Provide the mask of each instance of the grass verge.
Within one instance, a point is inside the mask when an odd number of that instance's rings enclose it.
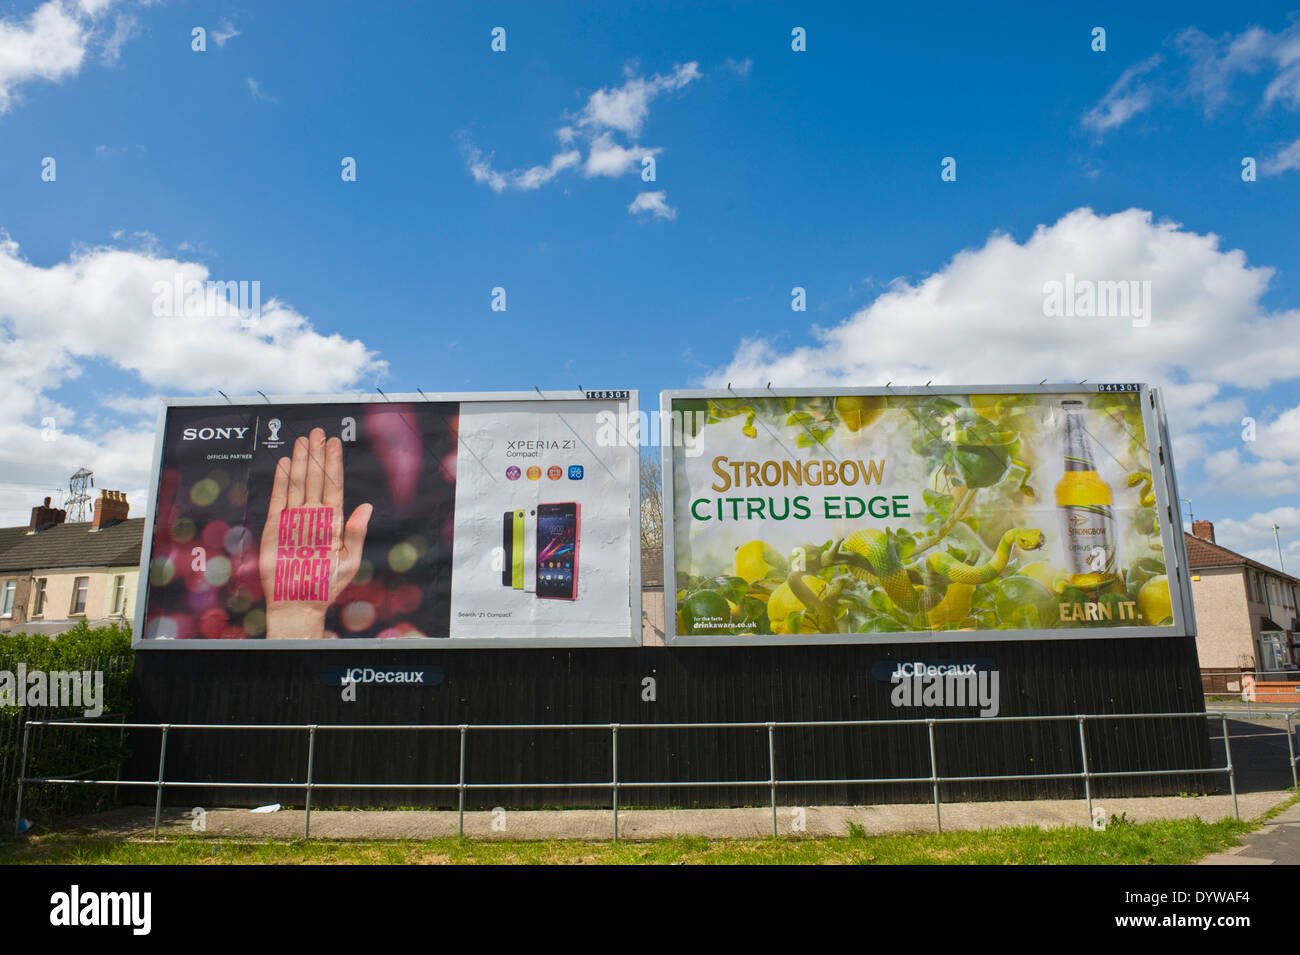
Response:
[[[1228,818],[1210,824],[1196,818],[1137,823],[1115,818],[1102,833],[1081,827],[1019,827],[969,832],[868,836],[856,828],[847,837],[757,840],[682,838],[643,842],[480,842],[459,838],[423,841],[349,842],[238,840],[186,836],[163,842],[142,842],[58,832],[0,846],[0,864],[728,864],[1185,864],[1237,844],[1239,838],[1258,824]]]

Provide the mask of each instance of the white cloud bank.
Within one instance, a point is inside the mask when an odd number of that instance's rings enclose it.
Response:
[[[67,261],[43,268],[23,259],[17,242],[0,232],[0,408],[0,523],[21,523],[42,494],[33,488],[63,486],[76,466],[89,466],[105,486],[139,493],[146,485],[153,438],[151,403],[137,395],[104,396],[104,408],[143,416],[148,424],[122,427],[95,411],[70,406],[68,386],[92,363],[121,371],[121,388],[154,394],[226,394],[342,392],[383,373],[387,365],[360,341],[317,332],[307,318],[275,298],[262,303],[259,322],[245,329],[236,313],[221,317],[194,313],[162,318],[154,314],[155,282],[207,282],[206,266],[165,256],[150,248],[140,250],[100,247],[77,250]],[[141,514],[143,498],[131,498],[132,513]]]
[[[1195,233],[1136,209],[1103,216],[1083,207],[1037,229],[1024,243],[997,232],[981,246],[960,252],[934,274],[918,281],[897,280],[877,299],[831,328],[810,328],[811,343],[781,349],[762,333],[742,341],[729,363],[706,374],[703,385],[747,387],[850,384],[859,386],[918,385],[930,381],[969,385],[1040,381],[1144,381],[1163,387],[1182,473],[1199,458],[1215,490],[1256,498],[1300,491],[1300,390],[1292,407],[1275,413],[1250,394],[1270,385],[1300,381],[1300,309],[1270,311],[1260,304],[1273,273],[1270,268],[1249,265],[1243,251],[1222,249],[1216,235]],[[1150,325],[1135,328],[1132,318],[1047,317],[1044,313],[1045,285],[1064,282],[1068,273],[1082,281],[1150,281]],[[1242,441],[1242,418],[1257,417],[1257,441]]]
[[[114,17],[110,31],[104,29],[108,12],[115,0],[47,0],[24,18],[0,18],[0,116],[14,107],[18,88],[35,81],[60,82],[79,73],[89,51],[97,43],[106,62],[115,63],[126,40],[134,33],[137,24],[133,16],[123,14]]]

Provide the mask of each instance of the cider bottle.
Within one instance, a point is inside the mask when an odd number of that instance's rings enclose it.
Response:
[[[1065,418],[1064,451],[1064,475],[1055,487],[1056,502],[1061,512],[1068,584],[1083,589],[1095,589],[1117,577],[1117,563],[1111,489],[1098,475],[1091,446],[1084,426],[1082,401],[1068,400],[1061,403]]]

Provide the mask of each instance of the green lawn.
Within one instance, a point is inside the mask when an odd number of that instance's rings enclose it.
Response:
[[[514,863],[583,864],[1185,864],[1232,846],[1256,824],[1227,819],[1209,823],[1196,819],[1136,823],[1115,819],[1103,833],[1079,826],[1048,829],[1022,827],[970,832],[866,836],[859,832],[836,838],[739,840],[691,838],[641,842],[479,842],[457,838],[424,841],[366,842],[232,840],[190,835],[163,842],[143,842],[61,833],[44,835],[0,846],[0,864],[509,864]]]

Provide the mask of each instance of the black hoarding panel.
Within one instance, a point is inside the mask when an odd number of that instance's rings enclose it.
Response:
[[[1036,643],[993,642],[935,645],[593,649],[411,651],[367,654],[348,649],[277,652],[231,650],[218,655],[157,651],[137,656],[135,721],[178,723],[364,724],[651,723],[977,718],[982,706],[926,706],[923,692],[902,701],[905,680],[897,672],[956,665],[997,678],[997,716],[1193,712],[1204,708],[1192,638],[1090,639]],[[776,773],[780,779],[929,778],[928,731],[922,726],[778,728],[775,735]],[[620,730],[620,781],[665,781],[769,778],[767,728]],[[993,723],[979,718],[971,723],[938,725],[935,732],[939,772],[947,776],[1078,772],[1081,763],[1076,721]],[[478,783],[607,781],[611,775],[610,733],[603,731],[471,731],[467,748],[467,781]],[[317,782],[457,782],[460,734],[453,732],[318,733],[314,777]],[[174,780],[305,781],[307,761],[306,732],[171,731],[166,776]],[[1141,721],[1090,721],[1085,732],[1093,772],[1210,767],[1211,752],[1204,719],[1171,718]],[[924,784],[785,786],[778,797],[782,805],[847,804],[929,800],[930,786]],[[619,796],[623,806],[766,805],[767,788],[630,788]],[[1083,785],[1074,779],[943,784],[943,800],[1083,797]],[[501,790],[470,791],[468,807],[608,806],[609,790]],[[341,789],[315,792],[314,806],[455,806],[456,792]],[[1093,795],[1147,795],[1216,790],[1221,775],[1093,780]],[[176,791],[166,794],[169,804],[303,804],[302,791]],[[418,683],[357,684],[354,703],[343,700],[342,674],[357,668],[420,674]],[[151,778],[157,771],[158,733],[134,733],[132,778]],[[653,679],[654,701],[645,700],[647,678]]]

